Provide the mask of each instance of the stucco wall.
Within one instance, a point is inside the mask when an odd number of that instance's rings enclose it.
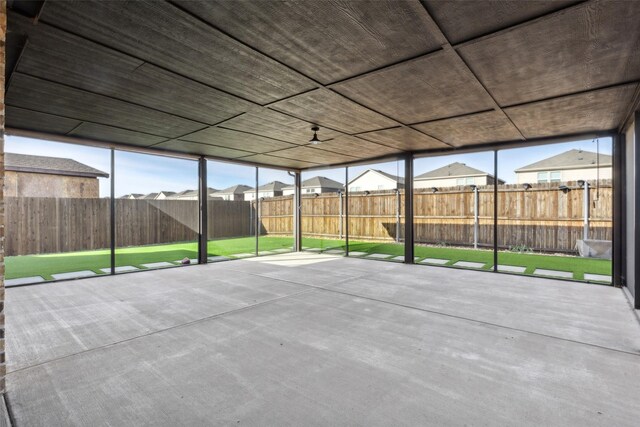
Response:
[[[48,174],[8,171],[6,172],[4,189],[6,197],[41,197],[64,198],[99,198],[99,182],[97,178],[79,177],[56,175]]]

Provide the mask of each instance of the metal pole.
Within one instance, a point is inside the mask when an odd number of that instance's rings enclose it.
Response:
[[[258,199],[259,189],[258,191],[259,175],[259,169],[257,166],[255,169],[255,197],[254,201],[255,215],[255,256],[258,256],[259,248],[259,236],[260,232],[259,230],[260,224]]]
[[[115,210],[115,151],[112,147],[111,152],[111,164],[110,166],[111,170],[110,193],[110,268],[110,274],[115,275],[115,265],[116,261],[115,259],[116,237]]]
[[[494,218],[493,231],[493,252],[494,264],[493,271],[498,272],[498,208],[498,200],[499,196],[498,191],[499,180],[498,175],[498,151],[494,149],[494,207],[493,214]]]
[[[404,218],[405,222],[404,227],[405,242],[404,253],[405,258],[404,262],[407,264],[414,264],[415,260],[414,255],[414,237],[413,186],[413,178],[414,174],[413,169],[413,162],[414,158],[412,153],[408,153],[405,158],[404,163],[405,169],[404,173],[405,179],[404,191],[405,197],[405,207]]]
[[[349,256],[349,186],[348,188],[349,180],[349,168],[345,166],[345,204],[344,208],[345,222],[345,256]]]
[[[479,201],[478,192],[478,188],[476,185],[474,188],[474,249],[478,249],[478,226],[479,228],[478,217]]]
[[[294,211],[294,246],[293,250],[296,252],[302,251],[302,240],[301,217],[301,172],[295,172],[295,176],[294,195],[293,199]]]
[[[589,222],[590,200],[589,183],[585,179],[583,187],[583,214],[584,218],[583,235],[583,241],[588,240],[589,236]]]
[[[624,249],[626,248],[625,223],[626,202],[624,196],[626,191],[625,184],[625,134],[618,134],[613,137],[613,199],[614,203],[613,210],[613,251],[612,255],[613,265],[613,282],[614,286],[619,287],[623,286],[623,277],[626,273],[626,262],[624,254]]]
[[[198,161],[199,187],[198,197],[199,201],[199,222],[198,245],[198,263],[205,264],[208,262],[208,194],[207,177],[207,161],[203,156]]]

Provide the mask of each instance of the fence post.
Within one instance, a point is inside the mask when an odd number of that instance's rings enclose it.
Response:
[[[589,216],[590,204],[589,183],[584,179],[583,190],[583,214],[584,218],[583,233],[583,241],[588,240],[589,236]]]
[[[343,195],[342,191],[338,191],[337,194],[339,199],[338,204],[339,202],[339,222],[338,226],[339,236],[339,240],[341,240],[343,236]]]
[[[400,241],[400,213],[401,203],[400,192],[398,188],[395,189],[396,199],[396,228],[395,232],[396,236],[396,242],[399,243]]]
[[[471,185],[474,193],[474,249],[478,249],[478,237],[479,217],[478,213],[479,207],[479,196],[478,189],[477,185]]]

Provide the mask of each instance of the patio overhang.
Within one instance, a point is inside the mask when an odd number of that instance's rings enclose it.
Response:
[[[505,146],[573,135],[608,134],[621,128],[638,106],[640,74],[640,2],[554,1],[519,3],[517,7],[505,3],[414,1],[356,1],[344,7],[332,2],[305,1],[276,6],[271,2],[185,1],[155,2],[33,2],[9,0],[6,67],[6,125],[10,133],[42,136],[67,141],[104,143],[120,147],[208,157],[298,170],[420,152],[426,154]],[[309,144],[313,124],[320,125],[320,145]]]

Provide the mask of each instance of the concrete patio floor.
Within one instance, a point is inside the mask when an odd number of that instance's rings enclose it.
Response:
[[[16,425],[44,426],[67,425],[249,425],[272,426],[303,425],[637,425],[640,418],[640,322],[619,288],[545,279],[304,253],[281,255],[16,288],[6,289],[7,401]]]

